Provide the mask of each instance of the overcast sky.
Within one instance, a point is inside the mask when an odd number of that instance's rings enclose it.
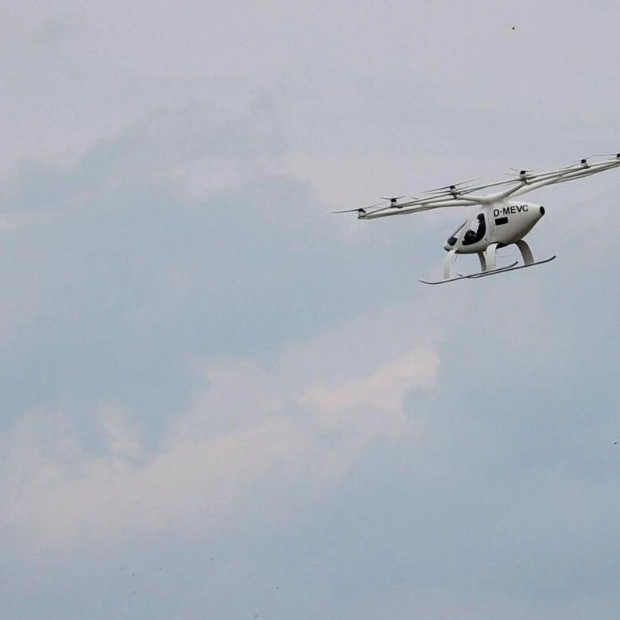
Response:
[[[0,618],[10,620],[135,620],[262,619],[616,620],[620,603],[620,428],[617,406],[620,298],[617,283],[620,172],[614,171],[532,194],[548,211],[529,239],[536,258],[559,254],[551,265],[473,282],[426,288],[416,278],[440,276],[444,241],[467,215],[467,209],[365,222],[329,211],[375,202],[379,195],[411,194],[474,176],[493,181],[513,168],[548,168],[620,149],[617,27],[620,8],[610,1],[465,2],[224,0],[25,1],[4,3],[0,39]],[[458,261],[464,270],[478,266],[466,257]]]

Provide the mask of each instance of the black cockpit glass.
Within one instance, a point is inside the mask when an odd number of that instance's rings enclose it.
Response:
[[[449,247],[453,247],[457,242],[459,236],[465,225],[463,224],[447,239],[447,244]]]
[[[486,231],[486,219],[484,213],[480,213],[475,220],[470,220],[469,227],[464,236],[462,242],[464,246],[468,245],[472,245],[479,242],[484,238]]]

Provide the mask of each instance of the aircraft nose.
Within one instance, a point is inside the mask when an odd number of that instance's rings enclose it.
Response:
[[[452,236],[446,242],[443,247],[444,251],[449,251],[453,248],[457,241],[456,237]]]

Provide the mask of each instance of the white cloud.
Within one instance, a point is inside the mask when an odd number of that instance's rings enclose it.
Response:
[[[324,489],[339,482],[374,441],[384,439],[393,441],[422,431],[424,421],[408,417],[403,400],[413,390],[432,389],[439,369],[438,335],[424,319],[415,330],[404,331],[397,327],[406,316],[425,314],[420,306],[406,305],[374,318],[365,317],[314,341],[286,349],[269,366],[249,360],[207,362],[205,369],[205,386],[188,411],[178,418],[154,455],[141,457],[143,450],[123,408],[106,406],[101,411],[103,449],[88,448],[62,416],[44,412],[25,416],[3,442],[8,461],[0,485],[5,527],[45,546],[116,540],[143,534],[190,532],[203,537],[226,523],[253,517],[246,505],[249,497],[261,495],[260,511],[273,510],[276,519],[292,511],[297,501],[310,501]],[[287,497],[273,481],[308,485],[308,493]]]
[[[110,405],[103,408],[101,414],[101,425],[104,433],[109,454],[125,459],[129,459],[138,457],[141,451],[137,435],[134,429],[132,429],[127,418],[127,413],[117,406]]]
[[[309,388],[304,395],[303,403],[314,412],[319,425],[329,431],[349,429],[372,436],[383,433],[396,438],[401,434],[406,426],[405,413],[402,408],[403,395],[412,387],[422,387],[432,383],[437,370],[437,364],[434,354],[417,351],[379,367],[371,376],[356,377],[335,385],[318,384]]]

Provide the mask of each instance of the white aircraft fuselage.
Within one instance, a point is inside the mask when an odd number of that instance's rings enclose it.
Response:
[[[461,207],[473,207],[477,209],[449,238],[443,246],[447,253],[444,260],[443,279],[439,281],[421,281],[427,284],[438,284],[465,279],[473,279],[547,263],[556,257],[535,261],[528,244],[524,239],[545,213],[544,206],[519,199],[522,195],[543,187],[584,178],[620,166],[620,152],[614,155],[603,155],[604,160],[584,158],[565,167],[539,172],[522,169],[511,179],[479,185],[472,185],[470,181],[445,186],[424,192],[422,197],[413,197],[402,202],[403,197],[381,198],[384,202],[366,207],[344,210],[339,213],[356,212],[358,219],[368,220],[402,214],[411,214],[437,209]],[[450,276],[451,264],[459,254],[477,254],[480,261],[481,272],[467,275]],[[523,264],[518,266],[518,260],[505,267],[496,268],[496,249],[513,244],[520,250]],[[493,192],[484,194],[478,193],[492,188]]]
[[[500,247],[516,243],[525,237],[542,217],[545,213],[544,207],[534,203],[528,202],[522,201],[503,201],[489,204],[482,207],[471,215],[466,221],[447,241],[444,245],[444,250],[462,254],[470,254],[484,251],[490,244],[496,244]]]

